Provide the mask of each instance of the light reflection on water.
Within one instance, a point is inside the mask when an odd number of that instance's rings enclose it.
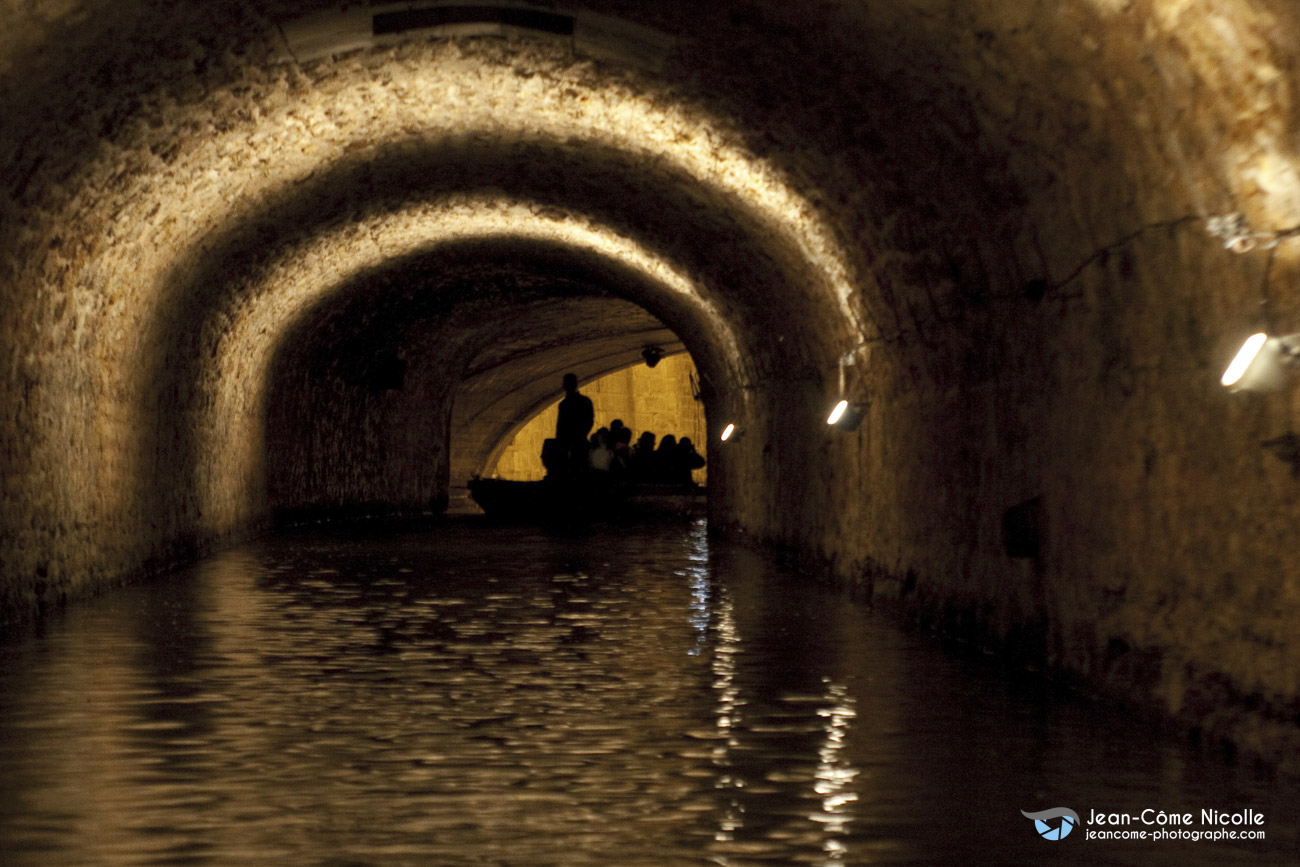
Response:
[[[708,541],[700,524],[567,538],[463,523],[392,534],[304,534],[259,542],[208,560],[174,581],[121,591],[72,609],[42,637],[0,647],[0,864],[289,863],[728,864],[1021,863],[1287,863],[1296,847],[1296,786],[1198,754],[1132,723],[940,650],[829,590],[784,573],[755,552]],[[1257,809],[1267,816],[1268,840],[1234,844],[1041,840],[1019,812],[1059,806],[1086,811]]]

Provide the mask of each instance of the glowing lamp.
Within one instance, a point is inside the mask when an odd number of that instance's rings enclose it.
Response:
[[[1221,378],[1221,382],[1224,386],[1231,387],[1238,383],[1254,361],[1267,340],[1267,335],[1261,332],[1253,335],[1246,340]]]
[[[1221,378],[1221,384],[1233,391],[1271,392],[1281,389],[1285,383],[1287,369],[1294,367],[1300,362],[1300,334],[1273,338],[1261,332],[1252,335],[1246,340]]]
[[[732,423],[728,423],[721,433],[720,437],[721,441],[725,442],[729,440],[735,432],[736,426]]]
[[[851,402],[847,399],[841,399],[835,405],[828,416],[826,421],[827,425],[844,430],[856,430],[861,424],[866,415],[868,408],[866,403]]]

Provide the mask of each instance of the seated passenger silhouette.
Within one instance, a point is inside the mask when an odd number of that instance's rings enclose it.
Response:
[[[592,437],[588,463],[593,470],[600,473],[607,473],[611,471],[614,460],[614,453],[609,441],[609,431],[602,427]]]
[[[616,430],[611,429],[612,441],[611,445],[614,451],[615,461],[614,472],[624,477],[628,472],[633,452],[631,446],[632,430],[624,425]]]
[[[640,436],[629,457],[629,474],[633,483],[642,483],[651,481],[655,459],[655,444],[656,436],[653,432],[645,431]]]
[[[598,508],[617,490],[619,477],[615,470],[616,460],[614,451],[611,447],[608,429],[601,428],[593,436],[593,444],[589,453],[589,470],[588,483],[585,487],[588,496],[592,498],[589,505]]]
[[[695,485],[692,472],[705,466],[706,462],[703,456],[698,453],[689,437],[684,437],[678,442],[676,460],[671,481],[675,484],[690,486]]]
[[[666,434],[661,438],[659,446],[654,455],[652,466],[652,481],[661,484],[671,484],[677,472],[678,452],[676,437],[671,434]]]
[[[559,463],[560,460],[559,449],[554,438],[544,438],[540,456],[541,461],[548,477],[560,472]]]

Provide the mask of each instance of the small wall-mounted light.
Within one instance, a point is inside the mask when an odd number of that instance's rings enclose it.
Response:
[[[1221,384],[1234,392],[1241,391],[1269,392],[1279,390],[1285,383],[1287,369],[1300,365],[1300,333],[1275,338],[1260,332],[1250,336],[1244,343],[1221,378]]]
[[[733,423],[728,423],[721,433],[720,438],[721,442],[726,442],[731,439],[736,432],[736,425]]]
[[[854,394],[859,390],[848,383],[847,369],[856,365],[856,349],[845,353],[838,361],[838,381],[840,398],[831,410],[826,419],[826,425],[849,431],[858,429],[866,415],[870,405],[866,400],[855,399]]]
[[[664,350],[657,346],[650,345],[643,348],[641,355],[647,367],[654,368],[664,356]]]
[[[870,405],[864,402],[854,402],[847,399],[841,399],[834,406],[827,417],[827,425],[850,431],[855,430],[860,426],[866,415]]]

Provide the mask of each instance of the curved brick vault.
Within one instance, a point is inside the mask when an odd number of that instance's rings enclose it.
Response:
[[[553,390],[560,370],[592,377],[632,362],[646,341],[688,349],[701,369],[711,429],[735,421],[745,436],[710,453],[711,521],[800,551],[913,613],[1277,756],[1300,739],[1300,577],[1291,531],[1300,515],[1300,490],[1287,462],[1265,447],[1300,426],[1293,395],[1229,395],[1214,381],[1242,337],[1256,327],[1300,331],[1300,140],[1296,6],[1288,0],[913,0],[818,3],[581,0],[566,4],[351,3],[130,0],[33,0],[0,10],[0,429],[3,433],[0,605],[11,625],[108,584],[168,567],[262,528],[280,509],[438,508],[454,475],[472,471]],[[871,405],[857,432],[829,431],[821,420],[842,386]]]

